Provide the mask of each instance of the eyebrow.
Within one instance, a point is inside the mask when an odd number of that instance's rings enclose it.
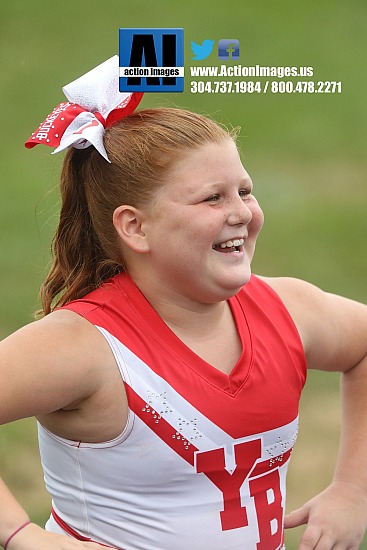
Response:
[[[247,187],[251,187],[252,190],[253,188],[253,182],[251,178],[250,177],[248,178],[244,178],[239,181],[238,184],[239,187],[243,186]],[[209,190],[212,188],[216,188],[219,186],[223,185],[223,181],[219,181],[211,183],[205,184],[200,188],[204,189]]]
[[[240,181],[245,185],[249,185],[252,189],[254,186],[253,182],[251,178],[251,177],[247,177],[249,178],[245,178]]]

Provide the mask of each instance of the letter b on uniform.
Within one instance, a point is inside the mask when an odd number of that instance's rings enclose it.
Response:
[[[184,52],[183,29],[162,28],[158,29],[134,29],[119,29],[119,63],[120,67],[119,90],[123,92],[183,92],[184,86]]]

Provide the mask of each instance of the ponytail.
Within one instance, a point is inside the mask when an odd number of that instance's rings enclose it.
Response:
[[[60,186],[62,205],[58,227],[51,246],[54,259],[49,273],[41,288],[40,293],[43,314],[47,315],[55,308],[62,306],[72,299],[78,299],[97,287],[105,280],[121,271],[121,265],[109,258],[103,251],[92,222],[89,211],[83,175],[83,164],[87,161],[86,157],[92,152],[92,147],[88,150],[70,149],[66,154],[61,176],[61,182]]]

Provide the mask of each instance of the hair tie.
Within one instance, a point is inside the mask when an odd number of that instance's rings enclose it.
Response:
[[[139,92],[127,93],[119,92],[119,69],[118,56],[116,55],[62,88],[68,102],[61,103],[54,109],[25,143],[25,148],[32,148],[40,143],[56,148],[52,153],[57,153],[71,146],[79,149],[83,149],[93,145],[104,158],[109,161],[103,142],[104,130],[132,113],[142,99],[143,93]]]

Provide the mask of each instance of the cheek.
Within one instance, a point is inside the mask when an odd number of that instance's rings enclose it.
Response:
[[[258,203],[256,199],[255,199],[253,204],[251,208],[252,215],[252,219],[250,223],[251,231],[253,235],[257,235],[260,231],[263,225],[264,221],[264,217],[263,212]]]

